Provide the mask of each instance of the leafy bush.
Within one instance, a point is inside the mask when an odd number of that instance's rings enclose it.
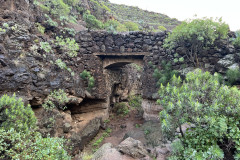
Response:
[[[164,110],[160,112],[160,116],[163,134],[166,139],[174,139],[177,127],[179,127],[180,133],[178,137],[180,141],[175,141],[173,145],[174,148],[173,155],[170,159],[223,159],[223,148],[228,148],[228,151],[233,152],[235,149],[235,157],[240,157],[240,122],[239,124],[240,116],[240,91],[235,87],[229,88],[228,86],[222,85],[218,82],[218,76],[212,75],[208,72],[202,72],[199,68],[193,72],[189,72],[186,76],[186,80],[182,82],[180,77],[173,76],[172,81],[165,86],[161,85],[159,92],[160,99],[158,101],[159,104],[163,106]],[[181,125],[189,122],[193,127],[184,134],[182,130]]]
[[[103,2],[99,2],[95,0],[89,0],[92,2],[96,4],[97,6],[98,7],[99,7],[106,10],[106,11],[111,12],[111,9],[106,6]]]
[[[21,99],[19,99],[14,95],[11,97],[4,95],[0,99],[0,159],[20,159],[29,160],[34,159],[38,160],[45,159],[49,159],[70,160],[71,158],[64,148],[64,144],[65,140],[58,138],[43,138],[39,132],[35,132],[37,127],[36,124],[37,120],[30,106],[25,106]]]
[[[158,30],[161,31],[163,31],[168,30],[163,26],[158,26]]]
[[[24,107],[24,102],[23,104],[22,99],[17,99],[15,95],[11,96],[11,97],[7,95],[3,95],[0,99],[0,128],[2,128],[7,131],[8,130],[9,130],[12,128],[18,132],[21,132],[26,133],[36,128],[36,120],[37,120],[30,106],[31,105],[25,106]]]
[[[47,21],[46,21],[48,25],[49,25],[53,27],[58,27],[58,23],[55,21],[51,19],[53,18],[49,17],[46,13],[45,16],[47,19]]]
[[[139,31],[139,25],[136,23],[129,21],[130,22],[125,22],[124,24],[128,31]]]
[[[0,129],[0,159],[20,159],[29,160],[34,159],[39,160],[46,159],[71,160],[71,157],[69,156],[64,148],[64,143],[66,141],[60,138],[44,138],[39,134],[41,133],[31,133],[27,134],[11,129],[7,131],[3,129]]]
[[[75,41],[74,39],[66,38],[65,39],[62,37],[56,37],[56,43],[65,54],[66,52],[68,56],[72,58],[72,57],[76,57],[77,55],[77,51],[79,50],[79,46],[78,45]]]
[[[64,90],[60,89],[58,90],[56,90],[50,93],[45,101],[43,105],[44,109],[49,110],[53,110],[51,109],[58,108],[64,110],[65,108],[65,104],[70,100]]]
[[[6,31],[6,29],[0,28],[0,32],[1,32],[5,33]]]
[[[95,83],[95,79],[94,78],[91,74],[91,73],[85,70],[81,73],[80,72],[80,77],[85,80],[87,80],[88,84],[88,90],[90,90],[94,87]]]
[[[228,81],[227,82],[228,85],[233,85],[240,77],[240,73],[239,69],[229,69],[228,71],[227,69],[226,76]]]
[[[134,108],[141,108],[142,101],[142,97],[139,95],[130,95],[128,99],[129,99],[128,102],[129,100],[129,105]]]
[[[47,42],[40,42],[40,48],[46,52],[47,53],[51,53],[52,52],[52,48],[50,44]]]
[[[157,79],[158,80],[157,85],[158,86],[160,86],[160,84],[164,84],[164,85],[168,83],[174,74],[177,75],[178,73],[177,71],[172,69],[172,66],[170,62],[166,63],[165,61],[162,61],[162,69],[160,71],[157,69],[154,70],[153,77]]]
[[[63,34],[67,33],[72,36],[75,36],[76,34],[76,30],[72,28],[68,28],[66,27],[62,30]]]
[[[199,62],[198,61],[198,55],[202,53],[202,51],[207,49],[218,39],[222,39],[227,38],[228,33],[229,29],[229,26],[223,22],[220,18],[215,21],[211,19],[203,18],[205,19],[194,19],[187,22],[186,21],[181,23],[180,25],[173,29],[173,30],[165,40],[164,45],[164,47],[171,50],[175,47],[181,46],[181,47],[185,48],[186,52],[186,56],[190,62],[191,62],[196,66],[198,66]]]
[[[121,102],[119,103],[114,104],[114,108],[118,109],[116,111],[116,112],[119,116],[120,115],[126,116],[130,111],[127,105],[125,104],[127,103]]]
[[[75,74],[74,70],[73,72],[72,69],[67,67],[66,63],[61,60],[62,59],[57,59],[55,62],[55,63],[59,68],[67,70],[71,75],[72,76],[76,75]]]
[[[37,28],[40,33],[43,34],[44,34],[45,30],[45,29],[40,23],[36,23]]]
[[[9,24],[7,23],[3,23],[3,27],[7,29],[9,28]]]
[[[50,14],[56,17],[64,16],[68,16],[70,12],[70,5],[69,7],[66,3],[65,4],[63,0],[35,0],[35,4],[39,5],[40,7],[43,11],[47,11],[51,13]]]
[[[126,26],[120,23],[119,21],[115,20],[111,20],[107,21],[104,25],[104,27],[107,31],[115,33],[116,32],[123,32],[127,31],[127,30]]]
[[[233,39],[233,43],[234,47],[238,48],[239,50],[240,48],[240,30],[239,30],[237,31],[236,32],[236,37],[237,38]]]
[[[139,115],[143,115],[143,111],[144,113],[142,106],[142,97],[139,95],[130,95],[128,99],[128,104],[129,102],[130,107],[136,108],[136,110],[137,110]]]
[[[86,23],[87,23],[87,27],[90,28],[102,29],[103,27],[103,23],[95,17],[95,16],[91,14],[89,10],[88,10],[83,14],[83,18]]]

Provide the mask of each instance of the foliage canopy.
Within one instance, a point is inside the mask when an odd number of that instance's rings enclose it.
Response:
[[[161,85],[159,92],[160,99],[157,102],[163,106],[164,110],[160,112],[160,117],[162,125],[162,128],[165,138],[170,139],[174,139],[176,130],[179,127],[181,133],[179,137],[180,141],[176,141],[175,144],[172,159],[222,159],[224,154],[220,146],[228,147],[229,151],[236,149],[235,154],[235,158],[240,156],[240,126],[239,122],[240,118],[240,91],[235,87],[230,88],[224,85],[220,85],[217,74],[212,75],[208,72],[203,72],[199,69],[187,74],[186,79],[183,83],[180,77],[173,76],[171,83],[169,83],[165,86]],[[184,134],[182,130],[181,125],[187,123],[191,123],[194,127],[189,130]]]
[[[186,51],[185,56],[186,54],[187,59],[191,62],[196,66],[198,66],[198,55],[202,53],[203,51],[207,49],[212,45],[213,45],[215,41],[220,39],[224,39],[228,37],[229,26],[220,19],[213,20],[212,18],[208,19],[209,18],[205,18],[201,19],[195,19],[187,21],[182,22],[182,24],[181,24],[175,28],[173,30],[165,40],[164,45],[164,47],[171,50],[172,49],[176,47],[183,47]]]

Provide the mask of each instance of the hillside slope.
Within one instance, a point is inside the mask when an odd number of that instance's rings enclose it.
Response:
[[[145,26],[151,26],[155,28],[156,30],[158,27],[159,26],[163,26],[168,29],[172,29],[173,28],[181,22],[177,20],[178,19],[167,17],[169,16],[160,13],[150,12],[149,11],[140,9],[141,8],[131,6],[114,4],[109,2],[105,2],[107,5],[111,10],[114,16],[117,19],[122,22],[128,21],[132,21],[144,27]]]
[[[34,0],[34,3],[47,15],[46,19],[51,23],[51,18],[55,21],[59,23],[63,26],[69,23],[74,24],[76,30],[76,24],[79,26],[84,26],[89,29],[106,30],[115,32],[136,31],[154,31],[156,32],[168,29],[170,30],[180,23],[177,19],[172,19],[166,15],[163,14],[146,11],[139,8],[130,6],[114,4],[107,0],[56,0],[52,1],[48,0]]]

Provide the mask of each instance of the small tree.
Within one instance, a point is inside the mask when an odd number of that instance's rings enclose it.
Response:
[[[16,96],[14,95],[10,97],[7,95],[2,95],[4,96],[0,97],[0,129],[2,128],[5,130],[9,130],[12,128],[18,132],[28,133],[29,132],[37,128],[36,123],[37,120],[30,106],[31,105],[25,106],[21,99],[16,98]]]
[[[157,102],[162,105],[164,109],[160,114],[161,123],[164,137],[168,139],[174,139],[176,134],[176,129],[179,128],[181,134],[177,137],[181,140],[174,143],[174,149],[172,159],[222,159],[224,154],[221,148],[227,148],[233,151],[236,149],[235,158],[240,157],[239,150],[240,152],[240,126],[239,122],[240,118],[240,91],[235,87],[230,88],[224,85],[220,85],[217,75],[212,75],[208,72],[202,72],[199,68],[193,72],[188,73],[186,76],[186,80],[182,82],[180,77],[173,76],[172,81],[165,86],[161,85],[159,92],[160,99]],[[190,123],[195,127],[188,130],[184,135],[181,125],[186,123]]]
[[[172,49],[179,46],[183,47],[186,51],[186,56],[190,62],[191,61],[195,66],[198,66],[199,62],[198,61],[198,55],[202,53],[202,51],[206,50],[218,39],[223,39],[227,38],[228,30],[229,32],[229,27],[226,23],[222,22],[222,18],[214,20],[212,19],[205,18],[201,19],[194,19],[189,21],[185,21],[174,29],[169,35],[167,39],[165,39],[164,47],[168,49]]]

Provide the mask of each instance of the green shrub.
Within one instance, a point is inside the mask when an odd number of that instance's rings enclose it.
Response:
[[[64,110],[65,108],[66,103],[68,103],[70,99],[68,97],[64,90],[60,89],[59,90],[55,90],[49,94],[47,98],[42,106],[47,110],[51,110],[55,108],[60,108],[58,109]]]
[[[130,111],[127,105],[125,104],[127,103],[122,102],[114,104],[114,108],[118,109],[116,111],[118,112],[115,112],[119,115],[121,115],[126,116]]]
[[[95,83],[95,79],[94,78],[91,74],[91,73],[85,70],[81,73],[80,72],[80,76],[84,81],[85,79],[88,83],[88,90],[90,90],[94,87]]]
[[[99,20],[93,15],[91,14],[89,10],[87,10],[83,15],[83,20],[87,23],[87,27],[90,28],[102,29],[103,27],[103,23]]]
[[[240,77],[240,73],[239,69],[229,69],[228,71],[227,69],[226,76],[228,81],[227,82],[228,85],[233,85]]]
[[[37,120],[30,106],[25,106],[21,99],[19,99],[14,95],[11,97],[4,95],[0,99],[0,159],[22,159],[26,160],[37,159],[35,160],[49,159],[70,160],[71,158],[67,153],[64,148],[64,144],[65,140],[58,138],[43,138],[40,133],[36,132],[37,125],[36,124]]]
[[[3,95],[0,99],[0,128],[2,128],[7,131],[8,130],[9,130],[12,128],[18,132],[22,132],[26,133],[36,128],[36,120],[37,120],[30,106],[30,105],[25,106],[21,99],[17,99],[15,95],[11,96],[11,97],[7,95]]]
[[[40,48],[46,52],[47,53],[51,53],[52,52],[52,48],[50,44],[47,42],[40,42]]]
[[[64,4],[63,0],[36,0],[35,3],[36,4],[40,6],[40,8],[44,10],[45,11],[49,11],[51,15],[55,16],[56,17],[64,16],[68,16],[70,12],[70,6],[68,6],[65,2]]]
[[[124,24],[128,31],[139,31],[139,25],[136,23],[129,21],[130,22],[125,22]]]
[[[186,56],[187,56],[189,61],[193,63],[196,66],[200,65],[199,64],[198,59],[198,55],[202,53],[203,51],[208,49],[210,46],[214,44],[215,40],[219,39],[223,39],[228,37],[229,26],[223,22],[220,18],[215,21],[211,19],[203,18],[205,19],[194,19],[187,22],[183,22],[175,28],[173,30],[165,40],[164,45],[164,47],[171,50],[175,47],[181,46],[181,47],[185,48],[186,52]]]
[[[79,47],[77,43],[76,43],[74,39],[66,38],[65,39],[62,37],[56,37],[56,44],[61,47],[59,48],[70,57],[72,58],[77,56],[77,51],[78,53]]]
[[[129,103],[130,106],[134,108],[141,108],[142,101],[142,97],[139,95],[130,95],[128,99]]]
[[[240,91],[235,87],[229,88],[228,86],[222,85],[218,82],[218,76],[212,75],[208,72],[203,72],[199,69],[196,70],[186,75],[186,79],[182,82],[180,77],[173,76],[172,81],[165,86],[161,85],[159,92],[160,99],[157,101],[162,107],[163,105],[164,110],[160,112],[160,116],[163,134],[166,139],[174,139],[177,126],[180,130],[180,134],[178,137],[180,141],[176,141],[173,145],[174,149],[171,159],[177,159],[181,160],[190,159],[223,159],[223,152],[222,148],[228,147],[228,150],[235,151],[235,157],[240,156],[240,122],[239,124],[240,116]],[[181,124],[190,123],[195,127],[187,130],[185,134],[182,131]]]
[[[236,37],[237,38],[233,39],[233,43],[234,47],[239,49],[240,47],[240,30],[236,31]]]
[[[89,0],[92,2],[96,4],[96,6],[106,10],[106,11],[111,12],[111,9],[106,6],[103,2],[99,2],[95,0]]]
[[[3,27],[7,29],[9,28],[9,24],[7,23],[3,23]]]
[[[168,83],[174,74],[177,75],[178,75],[178,72],[177,71],[172,69],[172,66],[170,62],[166,63],[165,61],[162,61],[162,69],[160,71],[157,69],[154,70],[153,77],[157,79],[158,80],[157,82],[157,86],[160,86],[160,84],[164,84],[164,85]]]
[[[158,26],[158,30],[161,31],[163,31],[168,30],[163,26]]]
[[[75,36],[76,34],[76,30],[72,28],[69,28],[65,27],[63,31],[64,34],[67,33],[72,36]]]
[[[55,63],[60,69],[64,69],[68,71],[71,75],[72,76],[76,75],[75,74],[74,70],[73,72],[71,68],[67,67],[66,63],[61,60],[62,59],[57,59],[55,62]]]
[[[111,20],[107,21],[104,25],[104,27],[107,31],[115,33],[116,32],[123,32],[127,31],[127,30],[126,26],[120,23],[119,21],[115,20]]]
[[[4,29],[0,28],[0,32],[1,32],[5,33],[6,31],[6,29]]]
[[[58,27],[58,23],[55,21],[51,19],[53,18],[49,17],[46,13],[45,16],[47,19],[46,23],[51,26],[54,27]]]
[[[20,132],[16,132],[16,130],[12,129],[8,130],[8,131],[1,129],[0,130],[0,159],[16,159],[29,160],[33,159],[38,160],[48,159],[51,160],[55,159],[62,160],[71,160],[71,157],[69,156],[64,148],[64,143],[66,141],[60,138],[44,138],[39,134],[41,133],[31,133],[27,134]]]
[[[37,28],[40,33],[43,34],[44,34],[45,30],[45,29],[40,23],[36,23]]]

